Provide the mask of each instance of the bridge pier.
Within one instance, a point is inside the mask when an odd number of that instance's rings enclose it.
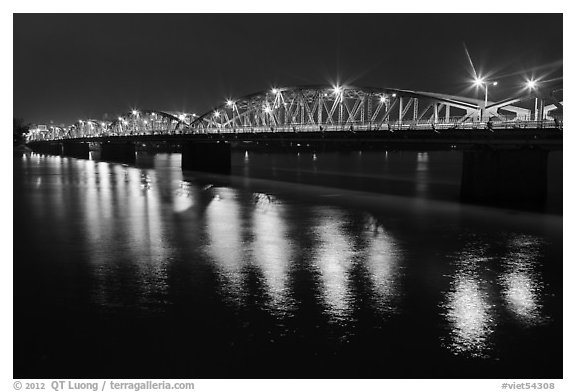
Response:
[[[544,206],[547,198],[547,173],[548,151],[541,149],[536,148],[532,149],[519,149],[495,150],[489,149],[463,151],[463,166],[461,186],[461,201],[466,202],[499,206],[503,207],[539,208]]]
[[[83,159],[89,159],[89,154],[90,152],[88,143],[82,143],[64,142],[62,149],[62,155],[67,157],[71,157]]]
[[[101,160],[106,161],[122,163],[135,163],[136,157],[136,149],[134,143],[101,143]]]
[[[188,142],[182,144],[182,170],[204,171],[225,174],[230,174],[231,168],[231,147],[229,143],[221,142]]]

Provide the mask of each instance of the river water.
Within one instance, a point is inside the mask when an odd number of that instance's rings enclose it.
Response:
[[[562,153],[551,153],[549,175],[550,202],[545,212],[526,212],[459,204],[458,197],[462,155],[458,152],[359,152],[339,153],[234,151],[232,177],[180,171],[180,154],[139,155],[135,165],[30,154],[14,157],[14,377],[21,378],[557,378],[562,377]]]

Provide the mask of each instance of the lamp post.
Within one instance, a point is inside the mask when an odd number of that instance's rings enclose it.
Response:
[[[498,81],[491,81],[493,82],[486,81],[482,78],[476,78],[474,84],[477,86],[483,86],[485,90],[485,94],[484,105],[481,111],[481,120],[483,119],[485,112],[486,114],[486,109],[488,102],[488,89],[489,85],[495,86],[498,85]]]
[[[535,121],[539,120],[540,115],[539,110],[539,102],[538,97],[535,97],[534,117]],[[537,85],[536,81],[531,79],[526,82],[526,86],[530,91],[535,90],[536,90],[537,86]]]

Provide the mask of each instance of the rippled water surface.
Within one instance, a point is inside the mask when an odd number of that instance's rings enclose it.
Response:
[[[387,167],[373,163],[382,155],[294,154],[237,153],[233,177],[181,172],[179,154],[161,154],[140,159],[135,166],[31,154],[14,158],[14,376],[18,378],[42,377],[275,378],[466,378],[554,378],[562,376],[562,216],[459,205],[456,201],[459,183],[459,156],[448,153],[390,153]]]

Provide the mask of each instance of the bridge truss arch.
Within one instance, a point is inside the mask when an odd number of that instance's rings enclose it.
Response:
[[[478,105],[435,94],[388,88],[369,88],[318,86],[304,86],[301,87],[277,88],[248,95],[235,100],[230,100],[202,115],[190,124],[187,130],[196,133],[234,132],[307,131],[356,130],[374,130],[400,126],[428,125],[440,122],[445,123],[457,123],[465,119],[467,114],[477,110]]]
[[[133,110],[120,116],[109,124],[107,130],[108,136],[127,135],[143,135],[163,133],[173,133],[181,131],[188,123],[185,116],[178,117],[172,114],[162,111],[145,109],[147,110]]]

